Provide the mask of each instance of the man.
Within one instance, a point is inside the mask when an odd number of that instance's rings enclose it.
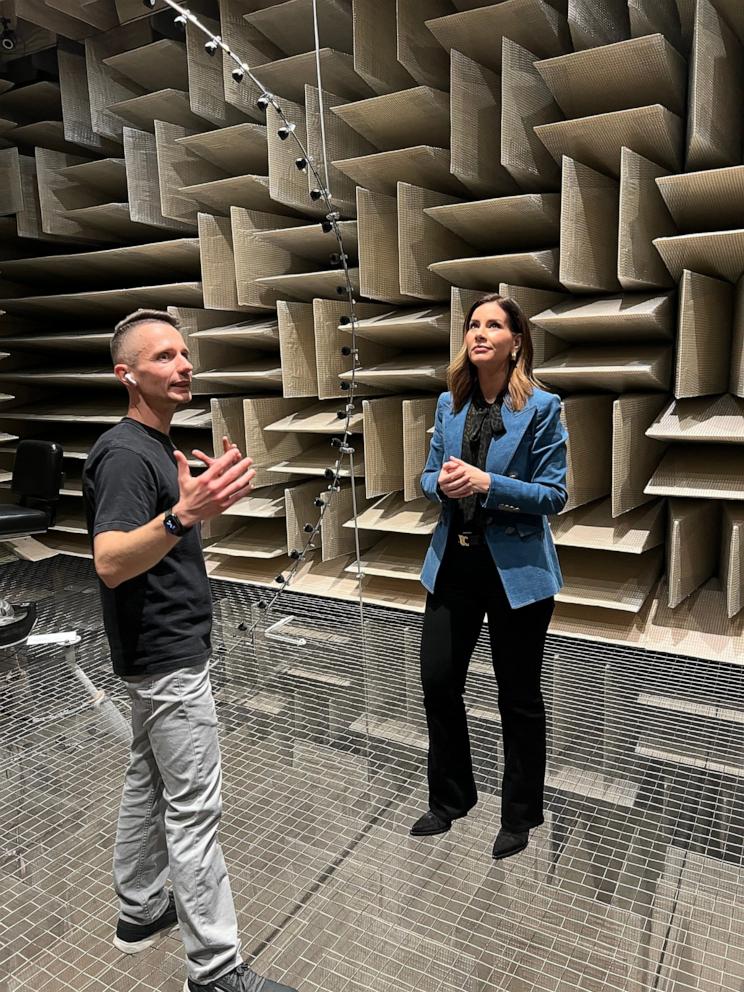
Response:
[[[207,468],[199,477],[192,477],[185,457],[168,437],[175,408],[191,400],[192,364],[177,321],[166,312],[140,309],[117,324],[111,345],[115,376],[127,387],[129,403],[126,417],[96,441],[85,464],[83,491],[96,571],[100,579],[104,621],[115,672],[124,680],[132,705],[133,740],[120,811],[114,857],[114,880],[121,907],[114,944],[125,953],[142,952],[179,924],[189,964],[184,992],[249,992],[292,992],[287,987],[259,977],[242,964],[233,899],[217,832],[221,811],[221,771],[216,714],[209,677],[212,600],[201,547],[199,524],[218,515],[250,491],[255,473],[235,445],[224,439],[224,453],[215,459],[198,450],[193,453]],[[170,895],[165,886],[169,871],[174,891]]]

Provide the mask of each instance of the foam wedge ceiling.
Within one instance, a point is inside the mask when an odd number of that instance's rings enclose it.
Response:
[[[532,321],[537,376],[560,395],[569,435],[569,504],[553,526],[566,581],[554,622],[572,632],[622,628],[630,616],[637,643],[649,615],[664,609],[666,625],[647,624],[649,646],[664,646],[664,630],[684,627],[696,652],[708,650],[700,603],[717,602],[716,640],[740,634],[744,590],[738,538],[744,477],[744,20],[734,0],[616,0],[599,4],[553,0],[324,0],[318,3],[321,83],[318,87],[311,0],[198,0],[191,8],[244,59],[281,103],[320,168],[327,169],[358,304],[358,395],[352,421],[356,451],[314,552],[298,571],[294,587],[353,597],[357,580],[349,574],[352,504],[360,512],[365,593],[418,608],[420,559],[434,520],[417,487],[448,362],[461,345],[463,314],[480,292],[501,291],[517,299]],[[174,419],[173,440],[185,450],[217,444],[226,432],[255,458],[258,471],[256,492],[205,531],[212,574],[271,584],[315,517],[349,380],[351,335],[334,235],[321,228],[324,207],[309,196],[313,180],[296,167],[297,146],[278,137],[279,115],[259,109],[255,84],[233,80],[226,56],[210,56],[193,24],[182,30],[161,1],[150,11],[138,0],[71,3],[9,4],[18,45],[0,58],[0,478],[7,480],[19,438],[52,437],[66,450],[65,548],[87,554],[79,480],[85,453],[125,405],[107,362],[113,323],[138,306],[168,307],[181,322],[195,365],[193,406]]]

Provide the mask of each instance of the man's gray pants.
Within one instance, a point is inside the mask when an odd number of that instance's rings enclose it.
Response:
[[[135,924],[151,923],[166,909],[168,898],[165,883],[170,873],[182,939],[188,960],[189,978],[204,985],[241,963],[236,916],[228,876],[217,834],[221,811],[221,767],[216,714],[207,664],[194,668],[184,668],[162,675],[146,676],[124,682],[131,700],[133,736],[130,760],[125,779],[114,853],[114,879],[122,919]]]

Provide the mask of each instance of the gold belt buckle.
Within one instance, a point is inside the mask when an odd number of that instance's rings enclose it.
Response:
[[[460,546],[466,547],[470,547],[469,539],[469,535],[465,534],[459,534],[457,535]]]

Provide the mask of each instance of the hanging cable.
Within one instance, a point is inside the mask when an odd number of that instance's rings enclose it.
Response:
[[[323,200],[326,212],[322,226],[324,231],[334,233],[338,249],[336,256],[343,272],[343,284],[337,288],[348,300],[352,342],[350,352],[352,357],[350,381],[342,383],[342,390],[348,391],[344,411],[339,411],[339,417],[344,420],[343,437],[337,440],[338,453],[332,468],[326,469],[325,476],[328,481],[326,498],[319,497],[315,502],[320,511],[315,525],[305,525],[308,536],[302,549],[291,549],[289,556],[292,564],[275,579],[278,586],[267,599],[258,601],[258,608],[269,613],[291,582],[307,555],[317,547],[315,540],[320,532],[324,516],[333,498],[341,489],[341,476],[344,457],[349,458],[355,549],[357,590],[361,623],[361,637],[364,641],[363,572],[361,563],[351,423],[355,409],[357,354],[357,324],[356,301],[340,225],[340,213],[333,204],[330,190],[320,58],[320,48],[317,0],[313,0],[313,12],[317,81],[318,85],[321,140],[324,178],[320,176],[315,163],[297,132],[296,124],[288,119],[277,97],[266,89],[252,71],[219,35],[215,35],[186,7],[174,0],[165,0],[166,4],[177,13],[176,20],[180,24],[191,23],[206,36],[205,51],[212,56],[221,50],[235,65],[231,77],[238,83],[248,77],[261,92],[256,105],[265,112],[270,105],[282,121],[277,133],[281,140],[293,139],[301,153],[296,161],[297,167],[313,176],[314,187],[309,190],[310,200]],[[244,629],[249,633],[254,631],[260,622],[260,617]],[[153,9],[157,0],[143,0],[145,7]]]

